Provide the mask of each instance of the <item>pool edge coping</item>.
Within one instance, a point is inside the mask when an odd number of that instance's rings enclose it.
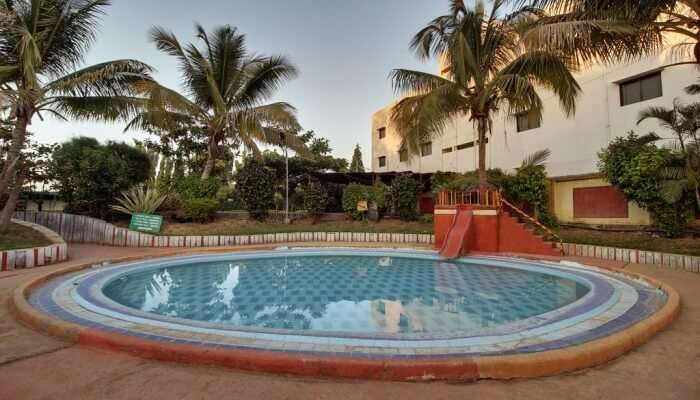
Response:
[[[503,379],[544,377],[597,366],[617,358],[642,344],[671,325],[679,315],[681,307],[680,294],[670,286],[656,279],[623,269],[595,266],[622,274],[635,279],[642,279],[667,293],[668,299],[662,308],[650,316],[623,330],[589,342],[565,348],[526,354],[405,360],[370,359],[312,355],[256,350],[223,349],[214,347],[208,348],[143,339],[95,329],[60,320],[36,309],[28,302],[28,297],[34,289],[57,277],[85,270],[103,262],[120,263],[189,254],[271,250],[280,246],[268,246],[187,249],[154,255],[130,256],[67,267],[34,278],[14,289],[9,301],[10,311],[17,320],[35,330],[68,342],[129,354],[146,359],[204,365],[214,365],[260,372],[343,378],[409,381]]]

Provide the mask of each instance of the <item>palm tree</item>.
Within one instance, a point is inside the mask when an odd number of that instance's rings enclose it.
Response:
[[[399,69],[392,71],[391,76],[396,93],[406,96],[393,108],[392,115],[405,149],[411,154],[417,154],[422,143],[435,136],[441,135],[448,122],[455,117],[467,117],[474,123],[478,136],[478,179],[480,185],[486,185],[486,139],[491,129],[493,115],[501,110],[511,115],[527,111],[539,120],[543,110],[543,104],[537,90],[543,88],[550,90],[558,97],[561,106],[567,114],[573,114],[580,87],[570,72],[571,60],[560,52],[531,49],[520,41],[523,30],[532,23],[535,14],[527,10],[499,18],[504,0],[495,0],[489,13],[482,1],[477,1],[474,8],[468,8],[462,0],[452,0],[449,14],[437,18],[415,35],[410,46],[422,60],[433,57],[443,60],[447,69],[446,78],[423,72]]]
[[[527,3],[532,7],[544,8],[553,13],[551,16],[544,16],[525,38],[530,41],[542,44],[544,46],[567,50],[576,55],[581,62],[598,61],[611,62],[636,58],[640,56],[656,53],[664,48],[664,34],[675,34],[687,39],[678,45],[677,50],[690,50],[695,58],[695,63],[700,63],[700,0],[516,0],[517,5]]]
[[[687,149],[686,139],[691,141],[690,146],[700,146],[700,142],[698,136],[700,128],[700,103],[684,104],[677,99],[673,103],[673,107],[670,109],[663,107],[650,107],[641,111],[638,117],[637,125],[648,119],[653,119],[659,122],[662,127],[671,131],[676,137],[681,153],[685,154]]]
[[[680,155],[684,159],[685,167],[669,167],[662,173],[666,181],[662,194],[671,204],[681,198],[684,190],[692,187],[695,193],[696,202],[700,207],[700,103],[684,104],[676,99],[671,109],[660,107],[650,107],[640,112],[638,119],[638,124],[647,119],[653,119],[659,122],[662,127],[672,132],[676,137]]]
[[[295,116],[295,108],[284,102],[264,104],[284,82],[296,76],[298,70],[283,56],[261,56],[248,53],[245,46],[245,36],[228,25],[215,28],[209,35],[198,23],[195,28],[197,37],[202,45],[200,49],[193,43],[183,47],[173,34],[159,27],[151,29],[151,39],[159,50],[177,59],[182,75],[185,94],[154,84],[147,88],[151,98],[147,108],[128,125],[126,129],[137,128],[163,132],[169,132],[184,127],[196,127],[207,133],[207,160],[201,176],[203,180],[210,176],[215,165],[220,144],[227,140],[236,139],[254,153],[259,154],[256,142],[287,146],[294,150],[303,152],[305,145],[295,136],[280,133],[298,132],[300,128]],[[282,136],[287,143],[280,143]]]
[[[21,162],[21,154],[27,139],[27,129],[35,116],[42,118],[42,114],[49,114],[63,120],[70,118],[109,121],[128,118],[142,103],[136,97],[138,84],[150,80],[151,67],[134,60],[117,60],[77,69],[95,39],[99,21],[110,1],[102,0],[0,0],[0,100],[0,113],[5,113],[14,124],[11,141],[0,177],[0,197],[8,192],[8,188],[18,191],[22,180],[18,173]],[[7,201],[5,207],[15,208],[14,202]]]

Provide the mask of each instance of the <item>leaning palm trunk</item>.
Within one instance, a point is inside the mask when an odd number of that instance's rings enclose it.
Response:
[[[201,176],[202,180],[208,179],[212,174],[214,169],[217,157],[217,143],[214,137],[211,137],[208,144],[207,149],[207,158],[204,169]]]
[[[94,39],[100,17],[109,4],[109,0],[15,0],[11,2],[0,1],[0,86],[3,98],[3,109],[13,110],[15,125],[6,161],[0,176],[0,195],[11,194],[4,210],[14,209],[16,198],[13,194],[18,182],[22,181],[27,177],[20,177],[18,171],[22,166],[22,152],[26,144],[28,127],[35,115],[48,114],[64,119],[73,118],[82,120],[103,121],[127,120],[141,108],[143,101],[138,97],[145,82],[151,82],[151,67],[134,60],[119,60],[107,62],[75,70],[82,62]],[[10,219],[0,219],[0,228],[7,228]],[[15,187],[12,191],[8,188],[14,182]]]
[[[8,186],[16,177],[17,168],[20,161],[21,153],[24,147],[26,141],[27,127],[31,118],[31,113],[29,117],[25,114],[18,117],[12,135],[11,143],[7,153],[7,158],[0,176],[0,198],[8,193]]]
[[[9,228],[12,216],[14,213],[16,204],[19,198],[23,184],[25,179],[24,174],[20,173],[14,178],[14,183],[9,191],[9,195],[5,204],[0,214],[0,233],[6,232]]]

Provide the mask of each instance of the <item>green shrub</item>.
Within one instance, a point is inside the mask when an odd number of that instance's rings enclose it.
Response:
[[[68,204],[66,211],[103,218],[110,214],[110,206],[120,194],[134,186],[144,183],[148,179],[151,168],[150,159],[145,152],[135,147],[123,143],[109,142],[103,145],[93,138],[79,137],[70,140],[58,146],[52,155],[47,167],[48,178],[52,181],[52,186]]]
[[[363,201],[376,204],[378,209],[382,210],[386,208],[386,199],[389,195],[389,191],[386,185],[380,182],[372,186],[357,184],[354,183],[347,185],[343,191],[342,198],[342,205],[343,211],[353,219],[361,221],[363,212],[357,212],[357,206],[358,202]]]
[[[245,210],[245,203],[241,197],[240,192],[234,187],[230,185],[223,185],[218,191],[216,195],[216,199],[220,202],[222,211],[236,211]]]
[[[371,187],[358,184],[348,184],[343,191],[342,203],[343,211],[353,219],[358,220],[362,219],[362,213],[357,211],[357,206],[360,201],[369,201],[371,197],[370,192]]]
[[[370,194],[370,201],[374,202],[379,210],[382,210],[386,208],[387,197],[391,196],[390,195],[390,188],[382,182],[380,180],[371,187]]]
[[[652,144],[658,137],[650,135],[640,137],[632,132],[626,137],[615,138],[599,155],[599,168],[609,182],[618,188],[628,200],[634,201],[649,212],[656,227],[667,237],[677,237],[682,235],[686,228],[692,212],[694,200],[692,191],[686,187],[677,185],[680,181],[669,178],[665,171],[674,168],[685,167],[684,161],[671,150],[666,148],[660,148]]]
[[[181,182],[177,183],[178,193],[182,199],[195,199],[208,198],[212,199],[215,198],[219,190],[220,184],[219,180],[213,177],[202,180],[199,176],[191,175],[184,178]]]
[[[246,209],[250,214],[253,219],[263,220],[267,215],[268,210],[274,208],[275,190],[275,175],[273,171],[266,167],[255,159],[250,158],[246,160],[236,174],[237,187],[246,206]]]
[[[213,220],[219,207],[219,202],[214,199],[208,198],[192,198],[183,200],[182,209],[184,217],[188,220],[196,222],[203,223]]]
[[[416,218],[418,183],[409,175],[401,175],[396,177],[392,183],[391,190],[392,198],[395,209],[399,216],[403,220],[413,220]]]
[[[463,174],[451,172],[445,172],[437,171],[431,178],[431,186],[433,194],[437,194],[443,191],[468,191],[478,187],[478,180],[477,171],[471,171]],[[505,181],[509,176],[505,174],[499,169],[489,169],[487,172],[487,183],[498,188],[503,187]]]
[[[310,216],[315,218],[325,212],[328,201],[328,193],[324,186],[318,182],[312,182],[304,187],[303,194],[303,202],[304,208],[308,214]]]

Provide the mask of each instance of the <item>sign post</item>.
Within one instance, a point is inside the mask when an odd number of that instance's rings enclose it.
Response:
[[[148,233],[160,233],[161,228],[163,219],[161,215],[152,214],[134,213],[132,216],[131,221],[129,225],[129,229]]]

